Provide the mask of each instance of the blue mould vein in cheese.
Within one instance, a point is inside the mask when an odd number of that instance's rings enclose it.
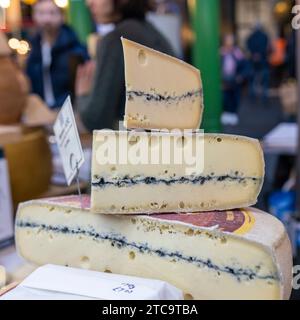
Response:
[[[36,200],[21,204],[18,210],[16,221],[16,242],[19,253],[27,260],[40,265],[49,263],[136,276],[159,279],[169,282],[184,291],[186,298],[203,299],[288,299],[291,289],[292,261],[290,243],[282,224],[272,216],[252,208],[218,212],[206,212],[190,214],[157,214],[149,216],[141,215],[96,215],[89,212],[89,197],[84,197],[84,209],[80,208],[79,198],[75,196],[52,199]]]

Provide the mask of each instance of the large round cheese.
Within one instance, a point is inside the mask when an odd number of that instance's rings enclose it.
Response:
[[[283,224],[273,216],[253,208],[246,208],[230,210],[179,214],[174,213],[147,215],[117,215],[97,214],[90,212],[90,197],[83,195],[81,199],[77,196],[72,196],[30,201],[20,205],[16,219],[16,245],[21,256],[30,262],[39,265],[54,264],[134,276],[158,279],[168,282],[183,291],[186,299],[286,299],[290,297],[292,281],[292,255],[290,242]]]
[[[0,142],[4,151],[8,164],[12,195],[13,201],[15,206],[22,201],[30,200],[39,196],[49,188],[50,181],[52,173],[52,165],[51,152],[48,144],[47,137],[43,129],[23,129],[16,127],[8,127],[6,134],[3,128],[0,131]],[[7,132],[11,132],[10,137]],[[6,138],[1,140],[1,136]]]

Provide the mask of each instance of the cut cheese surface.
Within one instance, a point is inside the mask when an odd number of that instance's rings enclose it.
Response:
[[[182,129],[198,129],[201,121],[203,109],[202,84],[199,70],[184,62],[175,58],[149,48],[129,40],[122,38],[125,64],[126,102],[124,123],[126,128],[171,129],[175,128]]]
[[[125,214],[132,213],[178,212],[188,212],[230,209],[249,206],[255,204],[263,182],[264,174],[264,163],[262,151],[259,142],[253,139],[237,136],[214,134],[203,134],[199,132],[191,132],[183,136],[181,133],[108,131],[102,130],[94,132],[93,143],[92,170],[92,193],[91,208],[93,212],[110,214],[119,213]]]
[[[0,266],[0,289],[6,285],[6,272],[4,267],[2,266]]]
[[[292,259],[290,243],[282,223],[272,216],[252,208],[219,212],[206,212],[190,214],[136,215],[125,216],[95,215],[89,211],[89,196],[83,196],[83,209],[77,196],[65,197],[31,201],[19,205],[16,221],[16,245],[21,256],[33,263],[40,265],[48,263],[142,277],[164,280],[182,290],[186,298],[193,299],[288,299],[291,291],[292,267]]]

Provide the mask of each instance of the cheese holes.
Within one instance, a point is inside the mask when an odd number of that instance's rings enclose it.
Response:
[[[139,136],[130,136],[129,135],[128,140],[129,145],[134,145],[139,142],[140,138]]]
[[[193,236],[194,234],[194,230],[190,229],[189,229],[184,233],[189,236]]]
[[[166,203],[162,203],[164,204],[161,204],[160,209],[164,209],[167,208],[167,204]]]
[[[135,258],[135,253],[132,251],[130,251],[129,254],[129,259],[134,260]]]
[[[90,267],[90,261],[89,257],[85,256],[82,256],[80,260],[80,266],[85,269],[89,269]]]
[[[242,186],[245,187],[247,187],[248,184],[246,180],[243,180],[242,182]]]
[[[158,203],[154,202],[153,201],[150,205],[151,209],[158,209],[159,207]]]
[[[111,273],[113,272],[109,269],[105,269],[104,272],[107,273]]]
[[[224,237],[221,238],[221,243],[224,244],[228,243],[227,242],[227,239]]]
[[[182,200],[179,204],[179,208],[182,209],[186,208],[185,207],[185,204]]]
[[[138,52],[138,61],[140,65],[144,66],[146,65],[148,61],[147,56],[144,50],[142,49],[141,48]]]
[[[194,300],[194,297],[189,293],[185,293],[184,296],[184,300]]]

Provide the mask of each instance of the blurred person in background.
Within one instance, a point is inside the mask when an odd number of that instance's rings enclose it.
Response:
[[[77,37],[71,28],[64,24],[64,18],[62,10],[57,6],[53,0],[38,0],[33,9],[33,19],[37,27],[37,33],[31,41],[31,49],[27,64],[27,73],[31,81],[32,87],[32,92],[37,94],[45,101],[49,108],[53,109],[61,107],[67,96],[72,93],[72,83],[71,60],[76,59],[81,62],[87,61],[88,57],[87,52],[85,47],[81,45]]]
[[[269,83],[270,79],[269,56],[271,52],[271,47],[269,37],[265,31],[260,23],[257,23],[253,31],[250,35],[247,40],[247,48],[249,52],[250,56],[250,60],[252,64],[252,72],[253,70],[251,89],[250,87],[251,96],[256,98],[258,96],[258,92],[261,91],[264,102],[265,102],[268,95]]]
[[[97,45],[95,64],[89,63],[79,67],[76,80],[76,106],[78,118],[78,125],[90,131],[96,129],[111,128],[118,129],[118,121],[123,119],[125,103],[125,93],[124,62],[122,45],[120,39],[122,36],[130,40],[135,41],[152,48],[163,52],[167,54],[173,55],[173,52],[168,42],[150,23],[145,20],[146,13],[150,8],[148,1],[144,0],[87,0],[87,3],[97,24],[114,24],[113,30],[105,35]]]
[[[221,50],[222,78],[223,104],[223,113],[221,119],[222,124],[227,125],[234,125],[238,124],[238,109],[240,100],[240,96],[241,86],[246,76],[246,63],[245,58],[243,53],[235,44],[235,40],[233,34],[228,34],[224,36],[223,43]]]

